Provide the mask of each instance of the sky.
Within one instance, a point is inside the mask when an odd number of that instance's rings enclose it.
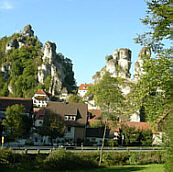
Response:
[[[105,55],[112,55],[115,48],[119,49],[122,48],[129,48],[132,52],[132,60],[131,73],[133,74],[134,63],[137,59],[141,46],[135,43],[134,38],[139,34],[145,32],[146,27],[141,23],[140,19],[145,17],[146,13],[146,4],[144,0],[0,0],[0,38],[4,36],[9,36],[16,32],[20,32],[26,24],[31,24],[35,34],[43,44],[47,41],[55,42],[57,46],[57,53],[61,52],[66,57],[70,58],[73,64],[73,68],[77,85],[84,83],[92,83],[92,76],[103,67],[105,66]]]

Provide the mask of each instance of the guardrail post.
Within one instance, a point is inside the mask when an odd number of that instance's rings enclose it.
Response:
[[[27,154],[27,149],[25,149],[25,154]]]
[[[38,155],[40,153],[40,149],[38,149],[37,151]]]

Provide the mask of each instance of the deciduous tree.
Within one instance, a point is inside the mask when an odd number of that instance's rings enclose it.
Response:
[[[118,79],[114,78],[110,76],[110,73],[106,72],[101,81],[92,88],[96,105],[99,106],[102,112],[102,116],[105,122],[103,138],[102,145],[100,153],[100,162],[99,162],[101,165],[102,157],[102,152],[104,145],[105,136],[107,127],[107,124],[108,120],[116,120],[122,112],[122,110],[124,98],[122,94],[120,87],[119,89],[119,84]]]
[[[54,113],[49,110],[46,110],[46,113],[44,117],[43,123],[41,127],[39,127],[38,132],[40,135],[45,136],[49,136],[51,139],[51,144],[53,144],[53,139],[56,139],[58,137],[62,137],[64,135],[65,129],[65,124],[62,118],[58,116],[58,115]]]
[[[25,109],[22,105],[14,104],[16,105],[9,106],[6,110],[6,119],[3,120],[2,125],[3,125],[5,129],[5,133],[6,133],[8,139],[23,138],[25,138],[29,135],[31,127],[32,127],[32,119],[25,114]]]

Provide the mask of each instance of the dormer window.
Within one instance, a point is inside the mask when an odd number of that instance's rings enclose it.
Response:
[[[66,120],[71,121],[75,121],[76,120],[76,116],[72,115],[65,115],[65,120],[68,121]]]

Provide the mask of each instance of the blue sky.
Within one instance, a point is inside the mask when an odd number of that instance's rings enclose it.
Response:
[[[139,52],[142,47],[134,42],[133,38],[135,38],[137,33],[143,33],[146,28],[139,20],[145,16],[146,4],[144,0],[0,0],[0,37],[9,36],[15,32],[20,32],[26,24],[31,24],[34,30],[40,41],[44,43],[49,40],[56,43],[57,47],[57,52],[60,52],[71,59],[73,63],[73,68],[75,73],[75,77],[78,85],[82,83],[92,83],[92,76],[105,65],[105,56],[113,53],[114,48],[129,48],[132,52],[132,64],[131,71],[133,71],[133,65],[137,58]]]

